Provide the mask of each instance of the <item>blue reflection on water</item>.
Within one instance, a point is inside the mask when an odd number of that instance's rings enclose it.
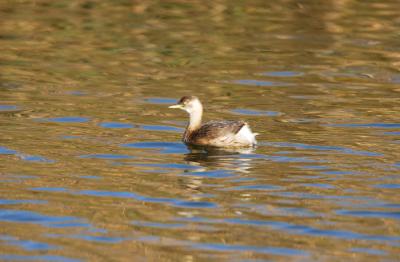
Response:
[[[159,153],[170,154],[183,154],[188,153],[190,152],[185,145],[180,142],[135,142],[137,143],[133,143],[123,144],[122,147],[134,148],[145,149],[157,149],[161,152]]]
[[[18,239],[12,236],[4,235],[0,235],[0,241],[4,241],[6,244],[11,245],[17,246],[23,248],[23,249],[28,251],[39,250],[46,250],[55,249],[58,247],[45,243],[32,241],[30,240],[24,240]]]
[[[189,208],[215,208],[218,206],[215,204],[210,202],[202,201],[183,201],[179,200],[173,202],[174,206],[178,207]]]
[[[135,166],[152,167],[160,168],[177,169],[192,170],[202,168],[200,167],[186,164],[170,163],[166,164],[148,163],[142,163],[138,164],[131,164]]]
[[[184,130],[181,128],[179,128],[171,126],[155,125],[140,125],[140,129],[150,131],[166,131],[177,132],[181,132]]]
[[[145,101],[152,104],[173,104],[177,102],[177,100],[176,99],[166,98],[148,98],[143,100]]]
[[[322,160],[318,160],[312,159],[308,157],[298,157],[280,156],[265,156],[265,160],[266,159],[276,162],[287,162],[304,163],[323,162],[325,162]]]
[[[379,184],[374,186],[377,188],[392,189],[400,189],[400,184]]]
[[[278,116],[282,113],[279,112],[273,111],[263,111],[259,110],[241,109],[233,109],[232,112],[243,115],[248,115],[265,116]]]
[[[69,191],[65,188],[59,187],[35,187],[37,188],[32,188],[32,190],[46,192],[67,192]]]
[[[225,178],[234,176],[236,175],[231,172],[232,171],[220,169],[218,170],[204,171],[200,171],[186,172],[180,175],[185,176],[191,176],[209,178]]]
[[[89,235],[77,234],[79,235],[73,235],[67,236],[67,237],[85,240],[87,241],[105,243],[119,243],[123,241],[128,240],[128,238],[118,237],[101,236],[97,236]]]
[[[118,122],[103,122],[105,123],[101,123],[98,125],[104,128],[114,128],[118,129],[123,128],[131,128],[135,127],[131,124]]]
[[[66,136],[61,136],[62,139],[69,139],[67,140],[72,139],[80,139],[81,137],[82,136],[70,135],[64,135]]]
[[[55,161],[53,160],[48,159],[44,157],[38,156],[28,155],[22,154],[18,154],[18,155],[22,160],[34,162],[38,162],[51,163],[55,163]]]
[[[0,199],[0,205],[10,205],[27,204],[47,204],[48,202],[49,201],[41,200],[25,200],[17,199],[19,200],[9,199]]]
[[[87,179],[101,179],[101,177],[100,176],[90,175],[83,175],[85,176],[80,176],[80,178]]]
[[[81,123],[88,122],[89,120],[89,118],[85,117],[57,117],[55,118],[45,118],[41,120],[48,122],[61,123]]]
[[[20,153],[17,151],[9,149],[5,147],[0,146],[0,155],[15,155],[21,159],[21,160],[33,162],[40,162],[49,163],[53,163],[56,161],[49,159],[45,158],[45,157],[30,155],[22,153]]]
[[[232,82],[235,84],[247,85],[254,86],[263,86],[267,87],[278,86],[286,86],[290,85],[289,83],[281,82],[277,82],[262,80],[246,79],[242,79],[244,80],[236,80]]]
[[[0,105],[0,111],[13,111],[18,109],[18,107],[14,105]]]
[[[88,95],[88,93],[84,91],[76,90],[72,91],[66,92],[66,94],[77,96],[83,96]]]
[[[382,250],[375,249],[369,248],[365,248],[357,247],[359,248],[354,247],[349,250],[351,252],[362,253],[372,255],[385,255],[388,253]]]
[[[0,146],[0,154],[11,155],[16,154],[17,152],[17,151],[9,149],[5,147]]]
[[[334,170],[330,170],[328,171],[324,171],[320,172],[321,174],[326,175],[336,175],[334,176],[343,175],[349,175],[360,174],[359,172],[355,171],[350,171]]]
[[[377,128],[400,128],[400,123],[370,123],[360,124],[351,123],[347,124],[332,124],[328,126],[341,127],[356,127]]]
[[[300,186],[311,187],[325,189],[335,189],[336,187],[332,185],[323,183],[303,183],[299,185],[302,185]]]
[[[2,254],[4,255],[0,255],[0,259],[4,261],[38,261],[67,262],[78,262],[82,261],[82,260],[70,258],[64,256],[54,255],[12,255]]]
[[[46,227],[87,227],[91,225],[83,223],[81,219],[75,217],[57,216],[49,216],[38,213],[32,211],[18,210],[14,210],[0,209],[0,221],[8,222],[27,223],[39,224]]]
[[[400,136],[400,131],[394,131],[392,132],[385,132],[382,134],[386,135],[395,136]]]

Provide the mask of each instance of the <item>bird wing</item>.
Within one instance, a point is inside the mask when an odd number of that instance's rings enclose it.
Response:
[[[194,135],[198,140],[204,139],[211,140],[226,137],[230,137],[236,135],[240,130],[246,123],[242,121],[210,121],[201,126],[200,129],[198,129]]]

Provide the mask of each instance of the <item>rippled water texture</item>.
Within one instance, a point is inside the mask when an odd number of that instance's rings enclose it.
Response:
[[[0,1],[0,261],[9,261],[338,261],[395,261],[400,259],[400,38],[399,1],[310,0],[246,1],[72,1]],[[192,94],[200,96],[206,108],[205,119],[244,119],[258,134],[259,146],[253,150],[214,150],[190,149],[179,141],[187,120],[184,112],[166,108],[182,96]]]

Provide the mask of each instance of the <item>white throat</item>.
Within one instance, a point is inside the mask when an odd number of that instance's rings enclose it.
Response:
[[[190,119],[188,127],[189,129],[194,130],[200,127],[202,118],[203,110],[202,104],[198,100],[194,100],[187,108],[184,109],[189,113],[190,117]]]

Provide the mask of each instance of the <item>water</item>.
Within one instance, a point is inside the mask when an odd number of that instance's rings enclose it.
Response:
[[[137,260],[178,261],[262,261],[266,260],[323,261],[394,261],[400,259],[400,142],[400,94],[398,1],[301,1],[252,1],[151,2],[135,1],[4,1],[0,3],[0,46],[2,57],[0,64],[0,261],[116,261]],[[204,101],[207,119],[245,119],[258,134],[259,146],[253,150],[204,150],[188,148],[179,141],[188,117],[183,112],[166,108],[182,96],[194,93]]]

